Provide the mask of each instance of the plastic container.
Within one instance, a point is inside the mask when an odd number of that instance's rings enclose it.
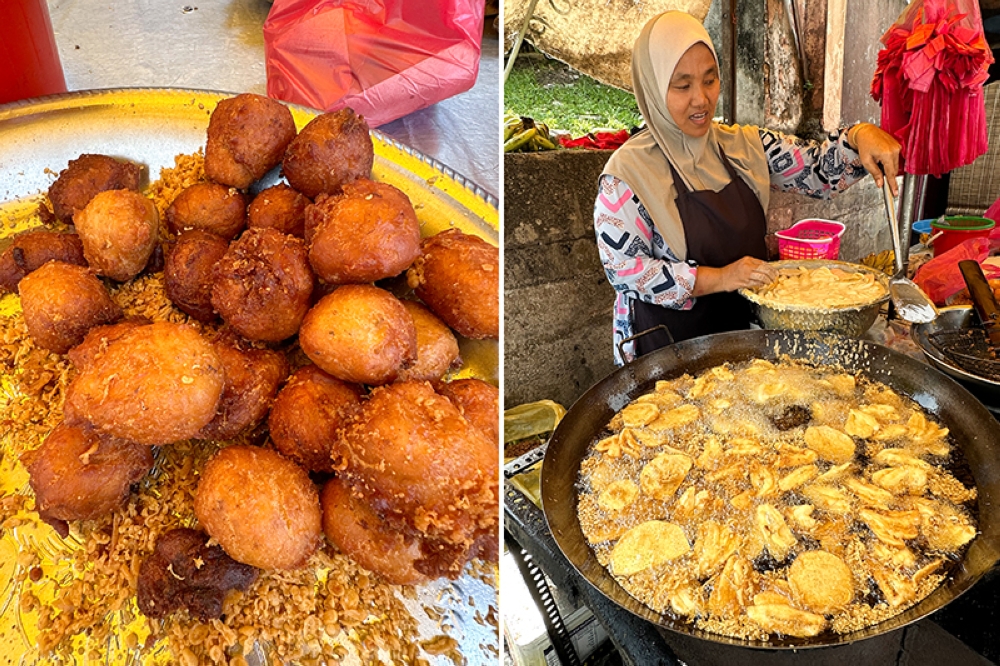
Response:
[[[776,233],[778,240],[779,257],[783,260],[814,259],[827,259],[836,260],[839,254],[840,240],[846,225],[836,221],[820,219],[805,219],[797,222],[789,228]]]
[[[67,89],[46,0],[0,0],[0,64],[0,104],[23,99],[63,92]]]
[[[965,241],[976,237],[988,238],[996,223],[989,218],[972,216],[952,216],[934,220],[931,224],[932,230],[941,234],[934,239],[932,244],[935,258]]]

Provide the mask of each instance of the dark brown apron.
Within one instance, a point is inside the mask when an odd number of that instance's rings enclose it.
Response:
[[[688,259],[705,266],[720,268],[748,255],[766,261],[766,217],[759,200],[752,190],[736,172],[720,147],[720,154],[732,181],[717,193],[711,190],[690,191],[671,164],[670,168],[677,192],[676,204],[685,233]],[[631,315],[634,335],[662,324],[666,326],[675,342],[715,333],[749,328],[753,315],[750,303],[736,292],[722,292],[698,297],[692,310],[679,310],[631,299]],[[635,342],[635,355],[639,356],[668,345],[671,339],[660,330],[638,338]]]

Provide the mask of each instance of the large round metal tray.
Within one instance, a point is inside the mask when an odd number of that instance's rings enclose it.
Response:
[[[6,246],[5,240],[20,230],[37,225],[30,215],[60,170],[82,153],[102,153],[128,159],[145,166],[144,179],[155,180],[163,167],[173,167],[175,155],[194,153],[204,146],[208,118],[218,102],[234,93],[173,89],[118,89],[74,92],[0,106],[0,251]],[[398,187],[412,199],[425,237],[453,226],[499,245],[498,201],[481,188],[434,159],[373,131],[375,150],[374,178]],[[421,640],[446,633],[458,642],[458,651],[469,664],[495,663],[499,651],[497,627],[482,619],[497,616],[497,588],[467,574],[454,581],[441,580],[417,588],[417,599],[408,602],[420,624]],[[41,546],[57,563],[62,553],[79,545],[71,538],[63,541],[47,525],[33,524],[0,532],[0,657],[8,663],[34,663],[39,658],[34,648],[35,616],[21,611],[15,575],[17,554],[26,540]],[[499,350],[496,341],[459,340],[465,364],[457,376],[473,376],[498,384]],[[10,445],[9,435],[0,428],[0,495],[28,492],[25,473],[12,455],[3,455]],[[141,663],[166,657],[162,644],[140,653],[119,644],[107,646],[107,663]],[[11,384],[0,370],[0,425],[11,399]],[[297,126],[301,128],[320,112],[289,104]],[[20,307],[15,295],[0,297],[0,316],[9,316]],[[453,655],[422,655],[432,663],[451,666]],[[437,616],[419,617],[422,608]]]
[[[812,306],[780,305],[771,304],[754,289],[740,289],[739,293],[752,303],[762,327],[768,329],[814,331],[829,331],[852,337],[859,337],[873,325],[881,308],[890,298],[888,280],[884,273],[860,264],[831,260],[784,260],[771,263],[776,269],[803,268],[814,270],[822,267],[837,268],[847,271],[871,274],[884,286],[884,295],[876,300],[846,307],[820,308]]]

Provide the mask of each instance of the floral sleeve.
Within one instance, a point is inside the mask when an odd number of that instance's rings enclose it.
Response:
[[[861,163],[858,153],[847,142],[847,129],[832,133],[822,142],[805,140],[795,136],[761,128],[759,132],[767,160],[772,188],[782,191],[800,193],[814,198],[827,199],[842,191],[865,176],[867,172]]]
[[[627,338],[633,334],[631,319],[631,300],[636,299],[677,309],[690,309],[694,303],[692,295],[698,269],[693,262],[680,261],[658,233],[647,212],[626,183],[610,175],[604,175],[600,182],[600,191],[595,205],[594,224],[599,253],[608,280],[616,292],[613,323],[614,357],[616,364],[621,365],[634,357],[634,346],[631,341],[619,346]]]
[[[612,176],[606,175],[601,179],[600,192],[595,205],[594,222],[600,256],[609,281],[618,293],[650,303],[681,309],[690,308],[696,270],[695,264],[678,260],[672,250],[667,247],[642,205],[626,183]]]

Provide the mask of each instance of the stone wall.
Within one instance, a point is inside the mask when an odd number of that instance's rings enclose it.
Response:
[[[613,370],[611,324],[614,293],[600,263],[591,222],[598,178],[611,151],[560,151],[539,153],[507,154],[504,158],[504,408],[547,398],[568,407],[587,389]],[[841,246],[841,259],[856,260],[873,251],[891,247],[880,192],[869,178],[829,201],[812,200],[800,195],[773,193],[768,211],[769,229],[773,232],[807,216],[842,220],[849,226]],[[776,257],[777,246],[772,237],[770,245]]]

